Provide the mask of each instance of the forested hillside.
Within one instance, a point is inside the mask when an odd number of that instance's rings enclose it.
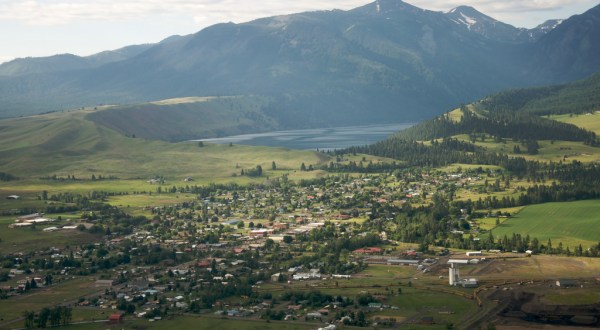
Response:
[[[594,111],[600,109],[600,74],[595,74],[590,78],[567,85],[533,88],[507,91],[490,96],[468,106],[464,105],[451,113],[442,115],[398,133],[394,138],[421,141],[449,137],[461,134],[469,134],[472,141],[476,140],[478,134],[488,134],[499,140],[504,139],[527,140],[552,140],[579,141],[593,146],[597,141],[595,133],[585,130],[574,125],[560,122],[542,117],[551,114],[577,114]]]

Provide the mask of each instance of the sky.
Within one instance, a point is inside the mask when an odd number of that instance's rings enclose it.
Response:
[[[271,0],[252,1],[248,0],[0,0],[0,63],[21,57],[36,57],[67,53],[85,56],[134,44],[155,43],[171,35],[184,35],[194,33],[210,25],[227,22],[241,23],[263,17],[296,13],[306,11],[339,9],[348,10],[370,3],[375,0],[298,0],[293,1]],[[446,11],[460,5],[469,5],[494,18],[517,27],[532,28],[551,18],[565,18],[582,13],[598,4],[598,0],[408,0],[404,1],[425,10]]]

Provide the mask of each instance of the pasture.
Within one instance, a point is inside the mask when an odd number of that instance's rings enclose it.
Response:
[[[460,266],[461,277],[475,277],[483,281],[508,280],[512,281],[517,280],[555,280],[561,278],[588,278],[597,276],[600,271],[600,260],[596,258],[574,257],[566,257],[550,255],[535,255],[531,257],[524,257],[523,254],[509,254],[493,257],[487,257],[486,261],[477,265]]]
[[[557,247],[561,241],[564,248],[568,247],[572,250],[581,243],[584,249],[596,244],[600,241],[600,228],[598,224],[600,220],[600,200],[587,200],[572,202],[549,203],[527,206],[521,211],[492,230],[493,235],[498,239],[506,235],[510,238],[514,232],[524,236],[528,235],[532,238],[538,238],[541,244],[546,244],[547,240],[551,238],[553,247]]]
[[[298,172],[301,163],[316,165],[328,161],[329,157],[314,151],[299,151],[280,148],[257,147],[234,145],[205,144],[201,147],[195,142],[170,143],[161,141],[152,141],[120,134],[104,126],[86,119],[85,113],[77,112],[71,113],[57,113],[2,121],[4,126],[0,136],[0,170],[22,178],[30,178],[56,175],[61,178],[70,175],[83,179],[90,179],[91,175],[107,177],[112,176],[122,179],[136,179],[147,180],[154,176],[162,176],[173,182],[180,181],[187,177],[193,177],[198,184],[214,182],[228,182],[243,169],[251,169],[261,164],[264,178],[252,179],[244,177],[246,182],[261,181],[266,177]],[[278,171],[271,171],[272,160],[276,162]],[[12,181],[12,185],[19,183]]]
[[[572,114],[553,115],[549,118],[561,122],[569,123],[593,132],[600,134],[600,112],[595,112],[592,114],[588,113],[584,114]]]
[[[78,277],[61,282],[47,288],[42,288],[36,289],[27,294],[0,301],[0,314],[4,321],[8,321],[20,318],[25,310],[34,310],[38,311],[45,307],[48,307],[62,303],[71,303],[80,297],[104,290],[98,288],[93,285],[95,279],[91,277]]]
[[[157,330],[182,329],[189,329],[208,330],[212,329],[229,330],[273,330],[285,328],[287,330],[296,330],[315,329],[323,325],[320,323],[310,323],[287,321],[273,321],[267,322],[266,320],[238,319],[218,317],[211,315],[203,316],[176,316],[172,319],[164,319],[160,321],[150,322],[146,319],[128,319],[124,322],[120,324],[109,325],[107,322],[89,323],[68,326],[68,329],[76,330],[80,329],[84,330],[127,329],[153,329]]]

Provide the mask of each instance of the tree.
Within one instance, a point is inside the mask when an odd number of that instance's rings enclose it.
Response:
[[[367,324],[365,313],[361,310],[357,313],[357,325],[360,326],[366,326]]]
[[[286,236],[283,236],[283,242],[287,244],[291,244],[293,240],[293,237],[288,235],[284,235]]]
[[[198,147],[202,148],[203,146],[204,148],[204,144],[203,141],[198,141]]]
[[[50,317],[50,309],[48,308],[43,308],[38,315],[37,322],[37,327],[40,328],[45,328]]]
[[[274,245],[274,241],[271,239],[267,239],[265,242],[264,247],[267,251],[268,250],[272,249]]]
[[[60,309],[61,309],[61,313],[62,325],[67,325],[71,323],[72,317],[72,308],[64,306],[61,306]]]
[[[272,161],[271,168],[272,170],[276,170],[277,168],[275,161]]]
[[[50,310],[50,317],[49,315],[50,325],[53,327],[58,326],[60,323],[62,315],[60,308],[60,306],[58,307],[56,307]]]
[[[304,162],[301,164],[300,170],[302,171],[306,171],[306,166]]]
[[[22,314],[23,317],[25,321],[25,328],[29,329],[34,328],[35,324],[34,322],[35,318],[35,312],[33,311],[24,311]]]

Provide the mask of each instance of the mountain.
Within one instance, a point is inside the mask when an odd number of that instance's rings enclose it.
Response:
[[[535,47],[531,51],[531,55],[527,64],[528,69],[525,73],[541,84],[547,81],[565,82],[582,78],[590,74],[590,70],[597,71],[600,67],[600,4],[581,15],[576,15],[556,26],[553,30],[540,38]]]
[[[529,33],[497,21],[469,7],[460,7],[448,13],[427,11],[398,0],[380,0],[349,11],[321,11],[265,18],[242,24],[217,24],[191,35],[174,38],[154,45],[135,55],[89,67],[41,72],[0,77],[0,92],[1,116],[12,116],[101,104],[125,104],[193,96],[253,95],[269,101],[261,103],[259,111],[270,123],[261,128],[253,126],[247,130],[258,131],[271,127],[290,128],[317,127],[386,122],[407,122],[429,117],[451,107],[506,88],[545,83],[563,82],[588,75],[600,69],[596,59],[567,51],[557,52],[555,61],[567,63],[570,57],[581,57],[579,66],[557,71],[540,63],[541,47],[551,47],[553,40],[561,40],[565,26],[577,27],[588,23],[574,17],[552,30],[538,29]],[[588,41],[595,48],[598,43],[591,32]],[[590,12],[578,16],[588,17]]]
[[[108,63],[120,61],[133,57],[150,48],[152,44],[145,44],[143,45],[136,45],[128,46],[112,51],[106,51],[86,57],[82,57],[70,54],[61,54],[52,56],[35,58],[21,58],[0,64],[0,76],[16,76],[32,74],[41,74],[94,68]]]
[[[517,28],[511,25],[501,22],[478,11],[474,8],[469,6],[460,6],[451,10],[446,14],[451,20],[472,32],[479,34],[487,38],[512,43],[519,43],[531,41],[535,41],[538,35],[540,34],[530,35],[526,33],[527,29]]]

